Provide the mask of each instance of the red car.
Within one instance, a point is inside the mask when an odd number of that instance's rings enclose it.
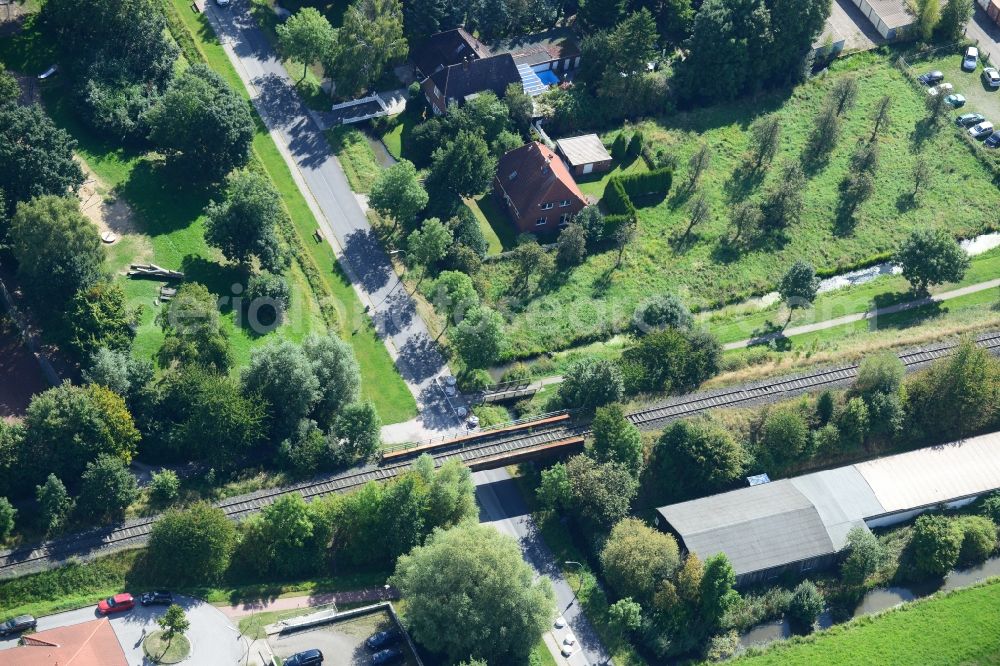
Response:
[[[132,609],[135,605],[135,601],[132,595],[128,593],[121,593],[100,601],[97,608],[99,614],[106,615],[122,612]]]

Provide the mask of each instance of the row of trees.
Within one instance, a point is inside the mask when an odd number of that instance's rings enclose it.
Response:
[[[408,52],[408,44],[403,28],[403,8],[399,0],[357,0],[346,8],[340,28],[334,29],[325,16],[313,7],[304,7],[277,27],[278,46],[285,57],[302,63],[304,79],[308,66],[321,61],[326,72],[335,82],[337,95],[346,98],[368,89],[377,82],[389,65],[405,58]]]

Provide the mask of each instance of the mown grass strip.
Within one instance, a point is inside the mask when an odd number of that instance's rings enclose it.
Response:
[[[281,195],[289,214],[298,239],[297,247],[303,252],[303,264],[315,266],[317,277],[309,281],[319,280],[323,286],[316,286],[318,299],[335,307],[339,315],[337,324],[341,336],[351,344],[361,367],[363,396],[373,401],[384,423],[397,423],[414,417],[417,412],[415,400],[400,376],[382,341],[378,337],[357,296],[328,244],[314,242],[314,235],[318,230],[318,224],[296,184],[280,152],[254,109],[252,110],[259,127],[253,142],[253,154],[271,178]],[[200,57],[249,101],[249,95],[213,30],[204,16],[193,11],[188,0],[171,0],[170,12],[176,16],[195,42]],[[312,267],[304,269],[308,278]]]

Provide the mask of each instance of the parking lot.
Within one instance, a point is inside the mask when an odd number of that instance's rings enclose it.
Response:
[[[928,58],[908,60],[914,74],[919,75],[935,70],[940,70],[944,75],[944,81],[953,85],[953,92],[964,96],[967,100],[965,105],[948,113],[951,118],[964,113],[980,113],[1000,129],[1000,89],[991,88],[984,84],[981,74],[984,66],[981,60],[974,72],[968,72],[961,69],[962,51],[956,48],[937,52]]]
[[[301,651],[314,648],[322,651],[324,656],[324,666],[369,666],[372,662],[372,651],[368,649],[363,641],[376,632],[396,627],[387,611],[379,611],[333,623],[325,624],[284,634],[275,634],[268,637],[268,642],[275,655],[282,659]],[[397,663],[412,666],[417,664],[404,639],[393,646],[403,651],[406,656],[406,660]]]

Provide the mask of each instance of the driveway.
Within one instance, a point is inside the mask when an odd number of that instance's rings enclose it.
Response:
[[[387,255],[369,223],[319,125],[295,91],[293,82],[252,16],[249,0],[236,0],[227,8],[219,8],[213,3],[206,3],[205,13],[290,168],[292,174],[359,297],[368,310],[400,373],[418,402],[422,429],[426,437],[454,432],[463,426],[437,382],[450,373],[440,350],[417,311],[415,303],[397,277]]]
[[[610,656],[577,602],[574,591],[562,575],[561,570],[552,553],[541,538],[524,502],[516,483],[503,468],[473,473],[477,500],[480,507],[480,522],[492,525],[501,532],[517,539],[520,545],[525,559],[538,574],[549,578],[556,596],[556,612],[567,620],[567,628],[557,629],[551,624],[545,640],[558,664],[576,666],[611,664]],[[578,648],[570,658],[561,657],[557,647],[571,629],[578,640]]]
[[[191,625],[185,635],[191,643],[192,653],[183,663],[218,666],[241,663],[245,654],[246,646],[238,631],[220,610],[203,601],[187,597],[175,596],[175,602],[184,608]],[[123,614],[110,616],[110,621],[129,664],[153,664],[143,656],[142,642],[147,634],[159,630],[156,620],[167,610],[164,606],[137,607]],[[96,605],[38,618],[37,632],[78,624],[99,618]],[[0,650],[15,647],[18,643],[19,637],[0,640]]]
[[[990,55],[993,66],[1000,66],[1000,28],[988,16],[985,10],[975,3],[973,16],[967,25],[965,33],[968,38],[977,42],[982,56]]]

